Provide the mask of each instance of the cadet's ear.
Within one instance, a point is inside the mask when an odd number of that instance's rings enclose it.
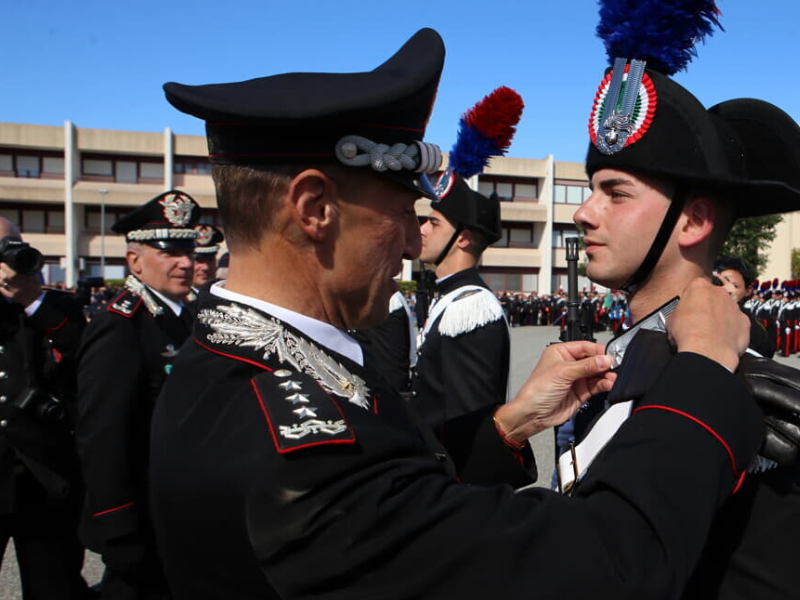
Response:
[[[307,169],[295,176],[289,184],[288,197],[293,210],[293,218],[302,231],[312,240],[316,242],[323,241],[330,232],[338,217],[338,198],[336,192],[336,183],[325,174],[317,169]]]
[[[695,197],[688,200],[686,205],[683,210],[683,223],[681,227],[678,242],[680,246],[685,248],[693,246],[708,239],[711,235],[713,231],[716,219],[716,210],[713,201],[708,198],[702,197]]]

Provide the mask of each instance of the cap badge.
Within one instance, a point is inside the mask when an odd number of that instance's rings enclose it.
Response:
[[[437,196],[440,200],[447,196],[451,190],[455,182],[455,173],[451,166],[448,169],[442,173],[438,180],[434,190]]]
[[[184,195],[174,194],[165,197],[158,203],[162,205],[164,218],[172,225],[178,227],[182,227],[188,224],[191,219],[193,208],[196,206],[194,202]]]
[[[645,71],[646,62],[632,59],[629,64],[626,58],[616,58],[612,73],[608,73],[598,88],[590,118],[589,129],[591,141],[601,153],[609,155],[617,152],[639,140],[648,130],[655,114],[657,99],[655,87],[651,79]]]
[[[200,225],[195,228],[198,233],[198,236],[196,242],[198,246],[205,246],[209,244],[214,234],[214,230],[210,226],[206,225]]]

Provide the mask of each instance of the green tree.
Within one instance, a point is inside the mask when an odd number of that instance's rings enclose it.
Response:
[[[793,279],[800,279],[800,248],[793,248],[791,251],[791,275]]]
[[[767,251],[776,236],[776,227],[784,218],[779,215],[769,215],[756,217],[740,219],[735,222],[723,246],[720,255],[738,257],[746,261],[753,272],[753,277],[760,277],[768,261]]]

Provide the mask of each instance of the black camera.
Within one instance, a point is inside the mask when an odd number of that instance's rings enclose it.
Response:
[[[17,236],[7,236],[0,240],[0,262],[4,262],[12,269],[18,273],[29,275],[34,274],[40,271],[44,263],[43,256],[39,251],[23,241]]]
[[[39,388],[34,387],[26,390],[19,396],[15,404],[19,408],[44,421],[54,423],[62,421],[64,419],[66,412],[62,402],[57,398]]]

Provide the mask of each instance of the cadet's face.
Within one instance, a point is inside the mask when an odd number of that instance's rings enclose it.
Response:
[[[718,277],[723,282],[723,287],[734,300],[738,303],[742,301],[747,296],[747,291],[743,277],[737,270],[724,270],[719,273]]]
[[[332,268],[336,272],[333,283],[343,326],[348,329],[358,329],[378,325],[387,315],[391,296],[399,289],[394,277],[401,272],[403,258],[415,259],[420,253],[419,225],[414,207],[417,194],[378,177],[371,177],[359,186],[348,200],[340,203],[339,213],[340,233],[335,246]]]
[[[193,249],[159,249],[144,245],[140,245],[137,250],[128,252],[128,259],[131,271],[141,279],[144,283],[171,299],[178,301],[187,295],[191,290],[193,271]]]
[[[200,255],[195,255],[194,260],[194,273],[192,285],[199,288],[200,286],[204,285],[214,277],[216,272],[216,265],[217,261],[215,255],[204,256]]]
[[[455,227],[451,224],[443,214],[438,211],[434,210],[420,228],[422,243],[420,258],[423,262],[432,263],[437,260],[444,248],[451,238],[455,231]]]
[[[611,169],[603,169],[594,173],[591,182],[592,194],[574,214],[574,221],[586,231],[584,239],[588,260],[587,275],[591,280],[611,288],[618,288],[625,284],[641,263],[652,243],[669,206],[670,200],[656,182],[637,177],[625,172]]]

